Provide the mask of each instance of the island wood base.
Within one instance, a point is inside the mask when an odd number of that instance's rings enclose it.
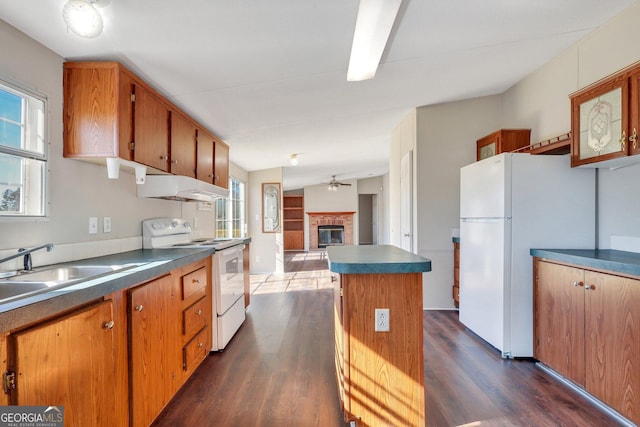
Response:
[[[346,422],[355,421],[357,426],[424,426],[425,422],[422,287],[422,273],[334,274],[335,317],[336,371],[341,403]],[[375,308],[389,308],[390,332],[375,332]]]

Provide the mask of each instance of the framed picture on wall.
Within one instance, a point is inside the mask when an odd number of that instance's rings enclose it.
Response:
[[[280,183],[262,183],[262,231],[265,233],[274,233],[281,232],[280,207],[281,192]]]

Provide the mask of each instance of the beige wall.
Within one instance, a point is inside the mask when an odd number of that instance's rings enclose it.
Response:
[[[250,273],[255,274],[260,273],[283,272],[284,268],[283,251],[283,233],[263,233],[262,228],[262,183],[270,183],[275,182],[282,183],[282,168],[272,168],[248,173],[247,192],[248,216],[247,220],[248,224],[248,233],[251,238],[251,248]]]
[[[532,141],[537,142],[568,132],[570,128],[570,94],[640,60],[640,46],[636,24],[640,18],[640,4],[637,3],[610,21],[605,25],[511,88],[503,96],[503,123],[513,123],[532,128]],[[598,169],[599,188],[598,197],[598,246],[603,249],[610,248],[611,235],[640,237],[640,199],[634,183],[640,179],[640,164],[615,170]]]

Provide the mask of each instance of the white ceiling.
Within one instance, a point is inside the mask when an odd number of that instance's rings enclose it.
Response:
[[[392,129],[413,107],[500,93],[636,1],[623,0],[405,0],[374,80],[347,83],[346,74],[359,0],[153,0],[100,0],[105,26],[104,33],[96,39],[83,39],[67,32],[60,13],[66,0],[17,0],[0,2],[0,18],[70,60],[119,60],[228,143],[232,161],[248,171],[284,166],[284,189],[293,189],[329,181],[332,174],[341,180],[386,174]],[[294,168],[288,165],[289,154],[300,153],[300,164]]]

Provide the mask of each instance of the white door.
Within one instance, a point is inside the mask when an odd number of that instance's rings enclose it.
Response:
[[[412,150],[406,153],[401,160],[400,190],[401,192],[400,202],[401,234],[401,248],[409,252],[413,252],[412,207],[413,192],[412,159]]]

